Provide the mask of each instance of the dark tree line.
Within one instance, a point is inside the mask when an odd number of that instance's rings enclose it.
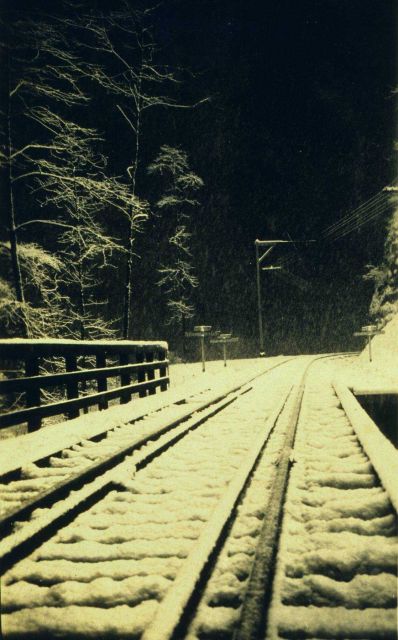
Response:
[[[320,239],[323,229],[390,183],[392,132],[383,123],[392,122],[391,71],[385,63],[391,51],[389,9],[379,11],[370,0],[351,3],[304,1],[300,4],[234,0],[164,1],[151,3],[141,0],[65,0],[61,3],[38,2],[2,0],[0,104],[1,113],[0,328],[2,335],[164,338],[183,347],[182,335],[187,323],[204,323],[241,336],[237,349],[244,355],[257,353],[257,320],[254,254],[254,238]],[[353,332],[366,321],[374,284],[377,290],[371,309],[394,308],[396,272],[382,259],[386,218],[378,224],[357,231],[335,243],[318,242],[291,250],[298,259],[284,274],[263,274],[267,354],[356,347]],[[362,278],[367,263],[378,265],[369,269],[370,282]],[[306,290],[299,287],[300,277],[309,283]],[[286,48],[286,28],[292,43]]]
[[[190,167],[186,152],[172,146],[153,131],[148,115],[150,111],[192,110],[204,100],[191,104],[180,99],[181,85],[178,74],[167,65],[157,44],[152,9],[137,9],[122,0],[103,10],[86,9],[66,2],[59,11],[30,12],[9,7],[3,11],[1,29],[2,76],[1,81],[1,189],[2,225],[0,249],[1,279],[0,323],[2,336],[95,338],[102,337],[140,337],[132,312],[136,280],[146,280],[148,299],[155,290],[164,312],[165,322],[185,329],[185,321],[195,313],[190,294],[198,284],[190,246],[190,222],[202,182]],[[158,237],[163,250],[156,269],[150,256],[142,255],[140,247],[148,229]],[[152,163],[148,159],[147,138],[151,141]]]

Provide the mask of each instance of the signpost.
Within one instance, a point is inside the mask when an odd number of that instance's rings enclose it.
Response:
[[[210,340],[212,344],[222,344],[223,346],[223,351],[224,367],[228,366],[227,365],[226,354],[227,356],[227,344],[235,343],[239,341],[239,338],[235,337],[232,337],[232,334],[219,334],[218,338],[214,340]]]
[[[382,330],[378,330],[376,325],[368,325],[361,327],[361,332],[356,332],[352,335],[357,336],[365,336],[367,339],[369,350],[369,361],[372,362],[371,339],[372,337],[379,334],[383,334],[385,332]]]
[[[194,332],[186,332],[185,335],[187,337],[195,337],[200,339],[201,343],[202,372],[205,372],[205,336],[208,335],[208,336],[213,335],[215,336],[219,334],[219,332],[210,333],[212,328],[211,326],[207,325],[199,325],[194,327]]]

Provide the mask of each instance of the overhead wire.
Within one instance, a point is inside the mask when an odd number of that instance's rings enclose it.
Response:
[[[363,226],[368,224],[379,217],[383,213],[390,208],[390,204],[387,199],[384,203],[380,203],[379,206],[367,212],[366,216],[365,216],[360,220],[356,221],[352,221],[351,224],[342,229],[339,234],[332,238],[333,241],[341,238],[358,229]]]
[[[322,232],[320,240],[333,242],[342,238],[366,225],[373,223],[384,213],[389,209],[391,205],[389,193],[383,189],[369,199],[334,223],[325,228]],[[298,262],[303,262],[297,247],[293,242],[296,253],[281,257],[276,262],[277,266],[281,266],[284,270]],[[391,182],[398,185],[398,178]]]
[[[357,219],[359,220],[368,210],[379,204],[384,200],[387,200],[387,193],[382,191],[377,194],[358,207],[342,218],[323,230],[322,235],[325,237],[335,234],[340,228],[345,226],[349,224],[352,220]]]

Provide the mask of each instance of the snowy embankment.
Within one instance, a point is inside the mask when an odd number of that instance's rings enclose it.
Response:
[[[125,483],[125,490],[113,491],[9,572],[5,577],[2,595],[4,638],[30,633],[33,638],[45,631],[61,637],[96,638],[105,634],[115,638],[127,633],[131,638],[138,637],[154,616],[159,604],[199,537],[202,530],[251,447],[253,439],[263,427],[265,420],[290,385],[292,378],[279,368],[270,375],[253,383],[253,391],[244,395],[178,443]],[[235,556],[234,566],[239,576],[249,560],[255,545],[252,539],[260,527],[256,502],[263,501],[263,485],[259,477],[256,496],[248,504],[228,553]],[[302,366],[298,359],[289,365],[292,375]],[[221,610],[213,609],[215,626]],[[223,596],[214,594],[215,602],[224,603]]]
[[[360,361],[367,364],[371,370],[377,370],[387,376],[391,377],[398,385],[398,314],[382,329],[384,333],[374,336],[371,342],[372,354],[372,363],[369,363],[369,353],[367,347],[363,350],[359,358]]]
[[[291,472],[280,544],[268,635],[269,640],[281,637],[320,638],[393,638],[396,626],[396,569],[398,546],[396,535],[396,516],[386,492],[381,485],[344,412],[331,386],[331,381],[336,372],[329,363],[316,365],[309,378],[298,429],[294,453],[295,463]]]
[[[370,389],[387,390],[398,392],[398,314],[384,327],[383,333],[373,337],[371,341],[371,351],[372,361],[369,360],[369,349],[367,345],[364,347],[365,338],[357,338],[360,342],[358,346],[362,349],[361,353],[351,361],[349,366],[344,368],[339,378],[348,386],[352,388]]]

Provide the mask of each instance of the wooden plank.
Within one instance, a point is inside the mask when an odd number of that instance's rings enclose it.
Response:
[[[0,358],[5,359],[15,359],[25,360],[32,357],[44,356],[49,357],[54,356],[65,356],[66,354],[85,355],[94,355],[97,353],[102,353],[105,349],[108,354],[112,354],[116,355],[122,352],[140,352],[144,354],[155,349],[159,349],[166,352],[168,348],[167,342],[161,341],[148,342],[142,341],[86,341],[53,339],[49,340],[19,339],[0,339]]]
[[[120,387],[105,391],[74,399],[66,400],[46,405],[23,409],[6,414],[0,416],[0,428],[3,428],[16,425],[29,420],[34,417],[39,417],[43,418],[68,412],[73,409],[94,405],[99,403],[100,397],[108,400],[120,397],[121,393],[129,389],[133,393],[146,393],[146,390],[153,386],[160,386],[165,380],[161,378],[151,381],[147,381],[140,383],[133,383],[126,387]]]
[[[145,382],[146,378],[146,376],[145,369],[141,368],[138,372],[137,377],[137,381],[141,384]],[[136,359],[137,363],[143,363],[145,360],[145,354],[141,352],[137,352],[136,355]],[[140,391],[139,393],[139,397],[141,398],[146,396],[146,388],[143,387]]]
[[[45,388],[57,385],[67,384],[70,379],[74,378],[79,382],[89,380],[97,379],[101,377],[107,378],[112,377],[122,376],[128,373],[132,373],[142,368],[151,369],[159,369],[167,367],[169,361],[166,359],[162,360],[160,359],[150,363],[135,363],[123,365],[110,366],[103,368],[95,368],[86,370],[66,372],[53,374],[48,374],[26,377],[14,378],[0,381],[0,392],[5,394],[17,391],[24,391],[31,386]],[[126,376],[128,385],[130,381],[129,376]],[[122,354],[127,358],[129,354]]]
[[[167,391],[170,382],[169,377],[169,362],[166,358],[165,360],[164,358],[163,363],[159,368],[159,377],[167,380],[161,384],[160,387],[161,392]],[[158,360],[160,360],[160,355],[162,355],[158,353]]]
[[[148,380],[154,380],[155,378],[155,371],[153,368],[149,370],[147,366],[146,368],[146,375]],[[154,356],[153,352],[151,353],[147,353],[146,356],[146,363],[148,364],[154,361]],[[150,389],[149,387],[149,395],[152,395],[156,393],[156,389],[155,387],[151,387]]]

